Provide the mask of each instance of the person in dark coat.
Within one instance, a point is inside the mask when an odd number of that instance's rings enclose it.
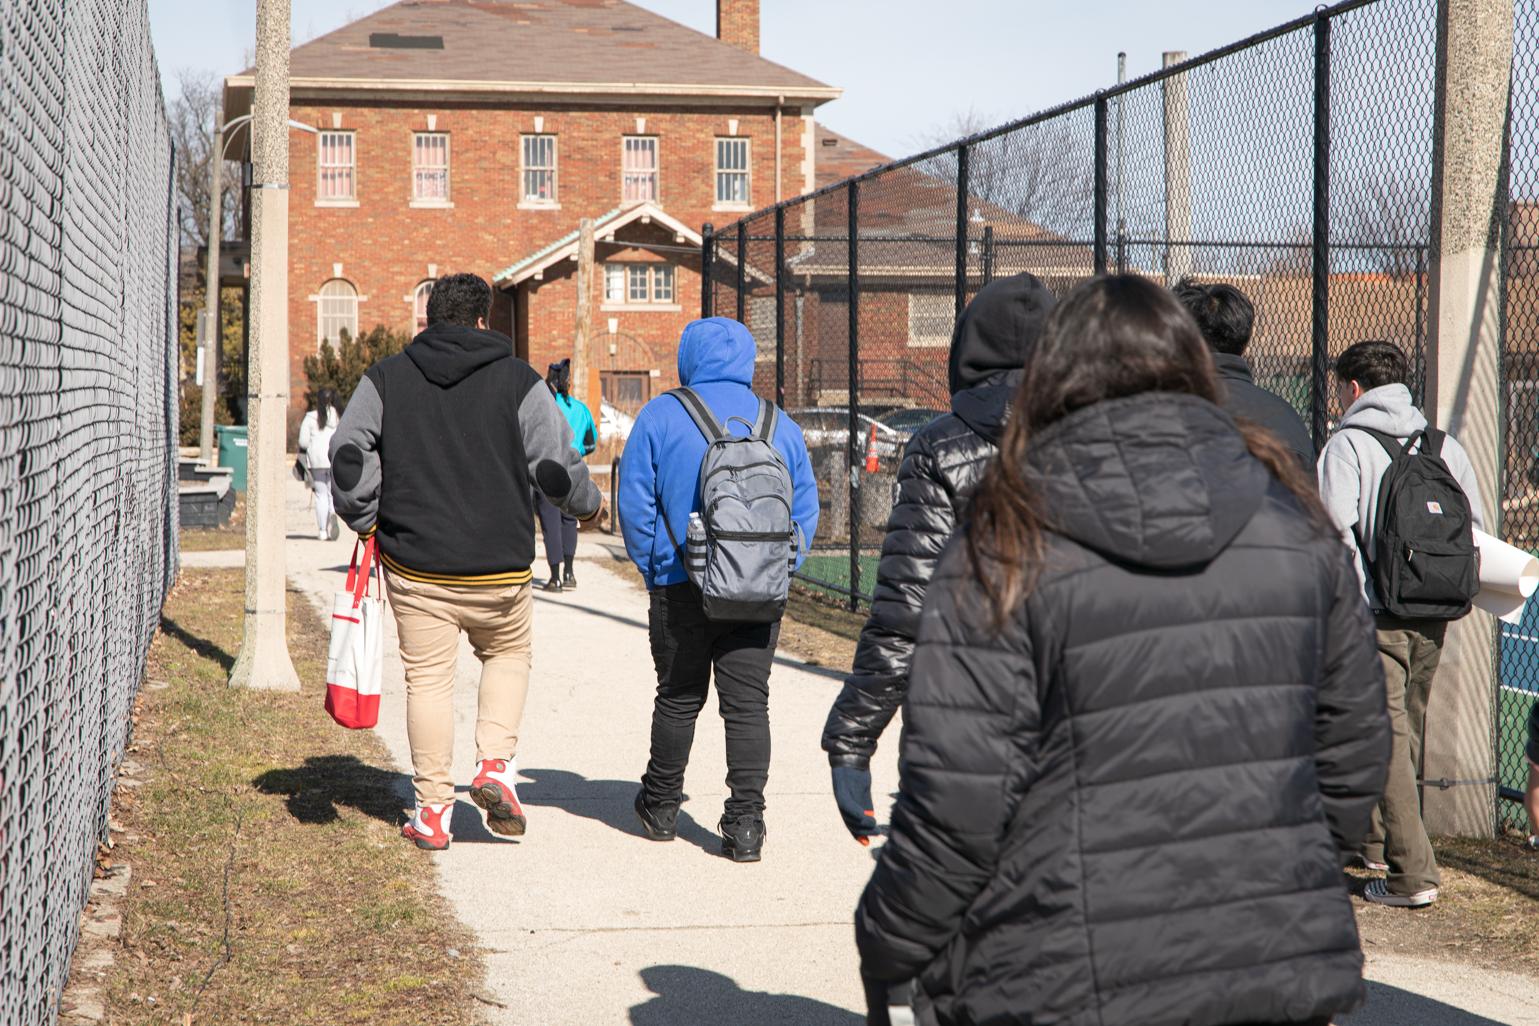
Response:
[[[1297,458],[1306,469],[1314,470],[1316,455],[1311,434],[1296,411],[1287,401],[1257,385],[1244,353],[1251,339],[1255,315],[1253,305],[1247,296],[1232,285],[1221,283],[1204,285],[1186,277],[1176,285],[1174,292],[1193,317],[1213,353],[1222,388],[1220,405],[1234,417],[1246,419],[1272,432]]]
[[[1019,384],[1026,356],[1056,299],[1036,276],[1024,272],[986,285],[965,309],[954,331],[948,367],[952,410],[919,430],[909,442],[897,475],[897,499],[890,514],[869,617],[861,633],[851,673],[828,715],[821,746],[829,753],[836,803],[846,826],[863,845],[876,833],[869,762],[879,739],[906,695],[909,669],[921,607],[934,567],[972,490],[995,453],[1012,396]]]
[[[929,586],[914,652],[892,832],[856,911],[856,936],[868,995],[909,984],[916,1020],[931,1026],[1053,1023],[1059,1026],[1210,1026],[1323,1023],[1363,1001],[1362,954],[1342,865],[1364,836],[1385,780],[1391,744],[1380,663],[1356,576],[1297,462],[1273,436],[1224,412],[1211,359],[1194,322],[1170,293],[1138,276],[1110,276],[1082,285],[1053,311],[1029,360],[998,450]]]

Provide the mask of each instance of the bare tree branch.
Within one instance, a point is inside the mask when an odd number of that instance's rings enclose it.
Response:
[[[178,222],[182,248],[193,249],[206,244],[208,240],[210,189],[209,177],[214,133],[221,105],[221,81],[210,72],[185,69],[179,73],[180,94],[168,111],[172,136],[177,154]],[[222,195],[226,238],[233,232],[239,177],[232,166],[226,163]]]

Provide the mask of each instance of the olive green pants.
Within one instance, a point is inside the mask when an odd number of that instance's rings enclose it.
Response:
[[[1382,614],[1376,618],[1377,640],[1386,679],[1386,699],[1392,727],[1393,747],[1384,797],[1375,812],[1363,853],[1368,859],[1388,864],[1387,888],[1392,894],[1407,895],[1438,886],[1440,878],[1436,860],[1421,815],[1421,792],[1417,781],[1421,778],[1427,704],[1439,663],[1447,626],[1446,622],[1401,620]]]

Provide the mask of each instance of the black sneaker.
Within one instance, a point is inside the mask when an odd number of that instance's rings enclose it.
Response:
[[[543,585],[542,590],[548,593],[559,593],[563,591],[562,583],[559,578],[552,577]]]
[[[569,590],[576,590],[577,584],[574,573],[570,570],[567,570],[562,581],[564,589]]]
[[[645,800],[644,791],[639,790],[635,798],[634,807],[645,834],[650,839],[656,841],[673,841],[676,836],[676,820],[679,808],[677,803],[661,805],[653,808]]]
[[[722,839],[722,854],[736,862],[742,863],[760,861],[766,829],[761,815],[749,813],[730,820],[724,815],[718,826]]]

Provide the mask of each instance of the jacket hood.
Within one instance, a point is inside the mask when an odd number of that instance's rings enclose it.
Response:
[[[1413,402],[1408,387],[1402,384],[1392,384],[1368,390],[1353,404],[1341,421],[1341,427],[1358,427],[1376,430],[1398,438],[1405,438],[1427,428],[1426,418]]]
[[[1220,377],[1227,380],[1239,380],[1254,383],[1253,371],[1245,357],[1226,353],[1213,352],[1212,356]]]
[[[1054,531],[1110,559],[1152,569],[1184,569],[1204,566],[1224,551],[1257,511],[1271,482],[1269,472],[1249,452],[1231,417],[1215,405],[1192,395],[1148,393],[1104,402],[1076,412],[1039,433],[1030,446],[1028,463],[1038,476]]]
[[[1000,373],[1018,370],[1024,366],[1027,355],[1038,339],[1048,314],[1056,303],[1056,297],[1038,278],[1028,272],[994,281],[981,289],[964,310],[954,329],[948,369],[949,391],[953,394],[983,383]]]
[[[513,342],[509,337],[498,332],[454,324],[442,323],[428,326],[403,350],[428,381],[443,389],[455,385],[482,368],[498,360],[513,357]]]
[[[959,391],[952,396],[951,411],[972,431],[997,446],[1015,393],[1023,376],[1022,369],[1009,372],[1001,372],[982,383]]]
[[[756,350],[754,339],[748,329],[736,320],[720,317],[692,321],[681,334],[677,363],[681,385],[691,386],[714,382],[732,382],[747,386],[753,382]]]

